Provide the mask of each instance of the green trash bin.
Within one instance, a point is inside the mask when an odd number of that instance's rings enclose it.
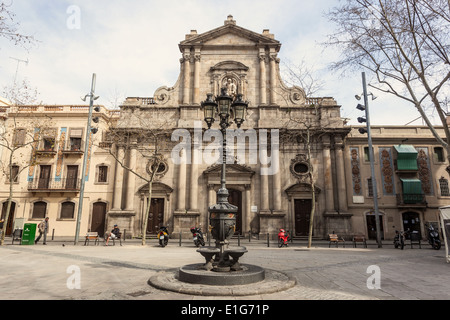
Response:
[[[22,236],[22,240],[21,244],[24,245],[32,245],[34,244],[36,232],[37,224],[29,223],[25,223],[24,226]]]

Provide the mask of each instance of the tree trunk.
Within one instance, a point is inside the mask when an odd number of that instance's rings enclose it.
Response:
[[[8,222],[10,214],[11,204],[12,206],[13,187],[13,183],[14,179],[12,176],[12,165],[13,155],[12,151],[10,155],[9,166],[9,194],[7,207],[5,215],[5,217],[2,229],[1,228],[1,233],[0,246],[3,246],[5,237],[6,229]]]
[[[152,189],[153,177],[153,173],[150,181],[148,181],[148,187],[149,189],[147,206],[144,217],[142,235],[142,245],[143,247],[146,243],[146,234],[148,223],[148,219],[151,206]]]
[[[311,141],[310,130],[311,129],[307,128],[307,151],[308,163],[310,167],[309,170],[309,175],[311,187],[312,199],[310,218],[309,232],[308,237],[308,246],[306,247],[310,248],[312,244],[312,237],[314,221],[315,207],[315,186],[313,176],[313,167],[311,161]]]
[[[147,207],[143,218],[143,222],[142,229],[143,227],[142,234],[142,245],[144,246],[146,243],[146,234],[148,223],[148,219],[151,206],[152,192],[152,186],[154,178],[160,164],[160,161],[156,159],[156,160],[151,167],[152,168],[150,176],[150,178],[148,181],[148,189],[149,187],[148,198]]]

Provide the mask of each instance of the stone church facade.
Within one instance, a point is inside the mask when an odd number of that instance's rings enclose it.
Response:
[[[201,34],[193,30],[180,44],[180,75],[173,87],[161,86],[151,98],[129,97],[120,107],[120,111],[100,110],[99,132],[93,139],[89,155],[90,170],[86,180],[81,233],[97,231],[101,234],[116,224],[130,236],[141,237],[146,207],[150,203],[146,234],[155,234],[160,225],[168,225],[172,234],[188,237],[190,227],[200,224],[205,231],[208,227],[208,207],[215,203],[220,183],[220,163],[209,153],[215,146],[203,118],[202,102],[208,93],[218,96],[222,87],[227,87],[232,94],[241,94],[249,102],[246,119],[241,128],[244,138],[227,146],[234,156],[228,158],[226,174],[231,203],[239,207],[236,232],[247,237],[249,233],[256,235],[276,234],[279,228],[289,229],[296,238],[308,236],[311,209],[315,207],[313,237],[326,238],[332,231],[348,238],[357,233],[373,237],[373,197],[370,191],[370,171],[366,157],[367,136],[359,134],[356,128],[347,126],[340,114],[340,106],[332,97],[308,97],[302,88],[288,86],[281,80],[278,53],[282,45],[268,30],[258,33],[242,28],[229,16],[222,26]],[[380,127],[374,130],[374,149],[384,239],[393,238],[394,231],[412,223],[424,236],[424,223],[437,221],[437,208],[450,200],[444,153],[425,128]],[[38,106],[33,112],[53,116],[55,145],[54,151],[46,153],[46,158],[21,174],[15,183],[13,220],[34,222],[48,215],[57,237],[74,235],[80,189],[48,185],[43,189],[31,183],[44,177],[56,182],[58,177],[76,176],[77,182],[81,177],[82,151],[72,152],[67,144],[83,134],[87,113],[86,108]],[[419,167],[404,171],[397,169],[397,147],[405,143],[404,139],[411,136],[411,129],[417,134],[407,142],[418,151],[415,160]],[[425,189],[426,201],[405,201],[401,196],[406,188],[418,181]],[[149,185],[145,180],[152,172],[151,161],[157,154],[163,161],[156,170],[149,200]],[[3,204],[7,197],[8,177],[0,190]],[[109,133],[112,122],[116,133],[127,139],[116,139]],[[153,135],[166,131],[164,138],[149,139]],[[435,160],[438,152],[442,152],[442,161]],[[187,139],[187,148],[177,149]],[[8,128],[8,117],[4,117],[5,127]],[[126,169],[115,160],[120,158]]]
[[[205,129],[201,104],[208,93],[218,96],[221,88],[231,83],[236,93],[242,94],[249,103],[246,120],[241,127],[243,131],[256,132],[257,143],[245,142],[245,159],[227,164],[227,187],[231,193],[230,201],[239,207],[237,230],[243,234],[253,233],[272,234],[282,227],[294,230],[296,235],[308,235],[307,218],[311,210],[312,202],[311,186],[308,182],[308,173],[313,167],[316,193],[317,222],[316,235],[323,236],[326,232],[326,216],[332,217],[341,208],[345,208],[345,189],[338,189],[333,185],[332,176],[334,171],[341,173],[340,179],[344,180],[343,142],[349,131],[340,117],[339,106],[333,98],[311,98],[306,96],[302,88],[285,86],[280,75],[278,54],[281,45],[267,29],[258,34],[238,26],[232,17],[228,17],[223,26],[202,34],[191,31],[179,45],[181,53],[179,78],[173,87],[162,87],[157,89],[151,101],[141,98],[128,98],[121,107],[125,112],[121,112],[120,126],[131,127],[140,126],[129,122],[137,112],[140,118],[162,118],[153,116],[157,111],[172,115],[173,130],[184,129],[192,133],[199,124]],[[207,226],[208,217],[207,208],[216,202],[216,192],[220,185],[220,165],[194,160],[192,151],[189,159],[177,166],[171,163],[171,148],[166,148],[165,155],[168,171],[158,179],[151,197],[158,201],[154,208],[159,208],[162,222],[171,224],[174,233],[187,232],[191,226],[201,224]],[[261,133],[270,135],[268,149],[272,166],[280,168],[272,174],[262,174],[261,161],[250,161],[250,155],[261,152]],[[324,129],[319,133],[311,132],[312,164],[308,163],[306,145],[302,140],[307,126]],[[138,216],[142,214],[147,200],[138,200],[139,186],[133,186],[136,191],[133,210],[136,212],[134,230],[139,224]],[[136,163],[145,164],[145,160],[137,158]],[[341,203],[334,203],[335,193]],[[278,134],[278,141],[274,139],[273,134]],[[333,167],[336,161],[339,167]]]

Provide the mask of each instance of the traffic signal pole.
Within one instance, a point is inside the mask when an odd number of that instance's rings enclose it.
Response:
[[[369,153],[369,157],[371,170],[373,195],[373,199],[375,215],[376,225],[376,231],[378,248],[382,248],[381,235],[380,221],[379,217],[380,217],[378,205],[377,183],[376,182],[374,164],[374,154],[373,150],[371,133],[370,122],[369,107],[367,89],[366,83],[365,72],[362,72],[362,79],[364,100],[365,108],[365,112],[367,128],[368,139]]]
[[[81,177],[80,192],[78,210],[77,217],[76,230],[74,244],[76,246],[79,240],[79,236],[81,221],[83,202],[86,174],[87,160],[89,148],[89,144],[91,132],[91,126],[93,106],[94,102],[98,97],[95,97],[94,93],[95,91],[96,78],[96,74],[94,72],[92,79],[91,90],[89,94],[85,96],[84,101],[89,95],[90,99],[90,102],[88,119],[86,132],[85,139],[85,144],[83,162]]]

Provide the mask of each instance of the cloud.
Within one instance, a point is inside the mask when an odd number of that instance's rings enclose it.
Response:
[[[319,45],[332,30],[330,24],[322,14],[331,7],[338,4],[338,0],[305,1],[291,0],[245,0],[218,1],[204,0],[170,1],[154,0],[129,0],[66,1],[34,0],[14,2],[12,8],[23,32],[34,35],[40,42],[28,52],[22,48],[0,40],[0,87],[10,84],[16,74],[17,61],[10,58],[29,59],[29,64],[19,63],[18,78],[27,78],[31,84],[37,88],[44,103],[51,104],[83,104],[80,98],[90,91],[92,72],[97,74],[96,94],[100,96],[99,103],[107,105],[118,97],[135,96],[149,97],[161,86],[172,86],[176,83],[180,70],[180,54],[178,45],[192,29],[202,33],[221,26],[230,13],[241,27],[260,33],[268,28],[282,44],[279,57],[297,63],[304,60],[314,66],[326,85],[321,95],[334,97],[342,106],[342,114],[352,118],[356,123],[355,102],[354,95],[362,91],[360,72],[342,80],[329,72],[327,67],[337,53],[326,51]],[[373,102],[373,124],[394,123],[405,123],[416,117],[415,111],[410,108],[410,116],[403,110],[398,117],[387,116],[400,102],[385,98]],[[72,5],[80,8],[80,29],[69,29],[67,23],[73,13],[66,10]]]

